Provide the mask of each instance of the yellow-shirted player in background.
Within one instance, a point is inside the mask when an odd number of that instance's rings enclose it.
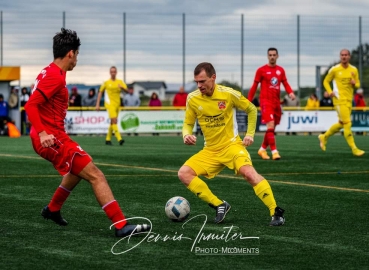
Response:
[[[332,67],[325,78],[323,83],[326,90],[333,99],[333,103],[338,115],[339,122],[333,125],[323,134],[319,135],[320,145],[321,149],[325,152],[328,138],[338,132],[343,128],[344,132],[344,136],[348,144],[352,150],[353,155],[358,156],[362,156],[365,152],[356,147],[351,129],[351,117],[352,103],[354,91],[354,88],[360,88],[360,83],[357,68],[350,64],[350,51],[346,49],[342,49],[340,53],[340,63]],[[330,85],[331,81],[333,81],[333,91]]]
[[[112,145],[111,141],[111,137],[113,132],[119,143],[121,145],[125,142],[122,138],[117,125],[117,119],[119,112],[119,108],[121,104],[120,96],[121,90],[127,91],[127,85],[122,80],[116,79],[117,72],[117,68],[113,65],[110,69],[110,74],[111,78],[103,83],[100,88],[96,104],[96,110],[100,110],[100,102],[103,92],[105,91],[104,101],[104,105],[108,112],[110,120],[110,125],[107,133],[106,140],[106,145]]]
[[[185,144],[193,146],[196,142],[196,138],[192,133],[196,118],[204,134],[205,144],[203,149],[185,162],[178,172],[178,176],[182,183],[186,185],[189,190],[216,210],[215,224],[222,222],[231,207],[230,204],[217,198],[210,190],[206,183],[197,176],[203,175],[208,178],[212,178],[222,171],[226,166],[230,169],[243,176],[253,187],[256,194],[268,208],[272,217],[271,226],[278,226],[283,225],[285,220],[283,215],[284,210],[277,206],[272,190],[267,180],[256,172],[252,165],[251,159],[245,147],[253,144],[256,125],[257,115],[257,108],[245,98],[240,92],[236,91],[231,88],[215,84],[216,73],[212,64],[204,62],[199,64],[194,71],[194,79],[197,84],[198,89],[188,95],[187,100],[185,117],[183,129],[183,139]],[[247,133],[242,141],[238,134],[238,130],[235,111],[236,108],[246,111],[248,115],[248,126]]]

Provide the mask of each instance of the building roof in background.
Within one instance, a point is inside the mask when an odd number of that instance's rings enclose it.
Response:
[[[158,89],[162,87],[165,87],[163,88],[167,89],[167,86],[165,82],[163,81],[135,81],[131,84],[134,85],[136,84],[139,85],[145,89],[147,90],[154,89]]]
[[[182,85],[182,83],[167,83],[167,86],[166,93],[177,93]],[[185,92],[189,93],[197,89],[197,86],[195,82],[190,82],[185,84]]]

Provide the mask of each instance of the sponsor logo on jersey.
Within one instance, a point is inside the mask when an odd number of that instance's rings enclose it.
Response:
[[[275,77],[273,77],[270,81],[270,82],[272,86],[276,86],[278,83],[278,79]]]
[[[221,109],[221,110],[226,108],[226,101],[219,101],[218,104],[218,108]]]
[[[224,115],[223,117],[222,113],[217,115],[211,116],[206,116],[205,114],[205,119],[204,119],[206,124],[206,128],[214,128],[218,127],[225,126],[224,119]]]

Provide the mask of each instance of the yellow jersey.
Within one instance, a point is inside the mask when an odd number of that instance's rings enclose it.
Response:
[[[109,79],[102,84],[99,91],[102,92],[106,91],[105,92],[104,99],[105,106],[112,106],[119,107],[120,105],[120,95],[121,89],[119,85],[125,89],[127,89],[127,85],[121,80],[117,79],[113,81],[114,80]]]
[[[188,95],[186,105],[185,119],[182,132],[184,136],[191,134],[196,120],[197,119],[203,133],[205,141],[205,147],[210,150],[218,151],[223,149],[234,143],[238,143],[242,141],[238,133],[238,127],[236,119],[236,108],[246,111],[248,115],[248,126],[246,135],[254,137],[257,117],[257,108],[243,96],[240,92],[228,87],[216,85],[212,96],[203,95],[198,89]]]
[[[341,64],[337,64],[330,69],[327,75],[324,80],[324,87],[328,93],[335,92],[335,97],[333,97],[333,104],[339,104],[352,103],[353,96],[354,92],[354,88],[360,88],[360,82],[357,68],[354,66],[349,64],[347,68],[344,68]],[[352,78],[357,82],[354,87],[350,82]],[[333,80],[333,91],[330,84],[330,83]]]
[[[319,100],[314,100],[310,98],[307,101],[307,103],[305,109],[309,110],[310,109],[317,109],[320,107],[320,103]]]

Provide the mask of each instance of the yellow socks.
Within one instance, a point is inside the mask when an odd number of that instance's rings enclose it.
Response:
[[[351,122],[350,122],[343,125],[344,131],[344,136],[350,148],[353,149],[357,148],[354,141],[353,135],[351,130],[351,126],[352,126]]]
[[[275,209],[277,206],[272,190],[267,180],[265,179],[263,180],[255,186],[253,187],[256,195],[257,195],[268,208],[271,216],[274,215]]]
[[[112,125],[109,125],[108,132],[106,136],[106,141],[111,141],[112,131]]]
[[[215,206],[218,206],[224,202],[222,201],[213,194],[205,182],[198,177],[195,177],[188,186],[187,188],[202,200],[209,204],[211,204]]]
[[[335,123],[337,124],[333,124],[330,128],[330,129],[325,132],[325,134],[324,134],[326,139],[331,136],[340,131],[341,128],[342,130],[343,125],[340,123]]]
[[[119,130],[117,124],[113,124],[111,125],[113,132],[114,130],[115,137],[117,138],[118,142],[121,140],[122,140],[122,138],[119,132]]]

